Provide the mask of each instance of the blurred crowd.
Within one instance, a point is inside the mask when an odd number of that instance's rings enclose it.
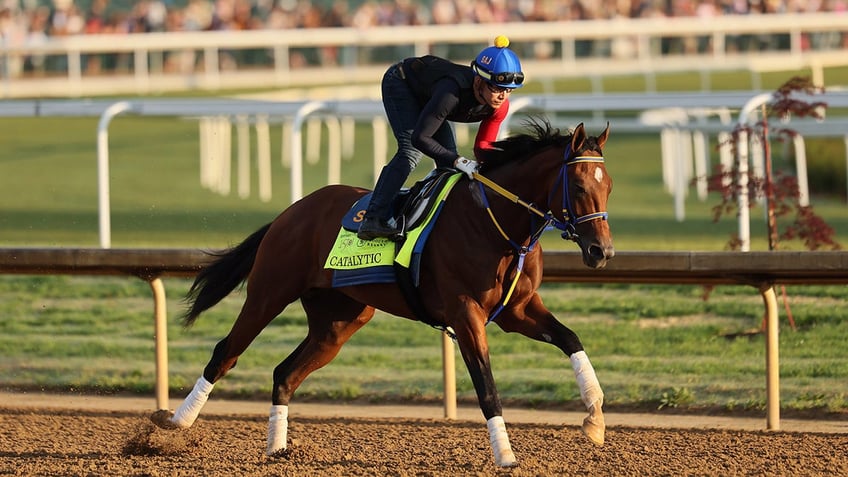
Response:
[[[0,0],[0,36],[6,43],[43,37],[81,34],[183,31],[315,28],[320,27],[484,23],[604,19],[626,17],[630,18],[691,16],[708,18],[723,15],[743,15],[797,12],[844,12],[848,7],[848,0],[434,0],[427,2],[408,0],[379,0],[320,2],[305,0],[188,0],[178,4],[170,0],[139,0],[124,8],[112,6],[108,0],[87,0],[85,8],[70,0],[54,0],[49,4],[36,0]]]
[[[440,24],[523,22],[625,18],[674,17],[697,17],[708,18],[724,15],[749,15],[796,12],[845,12],[848,8],[848,0],[433,0],[426,2],[407,0],[377,0],[318,2],[307,0],[182,0],[179,4],[173,0],[140,0],[128,4],[126,8],[110,4],[110,0],[87,0],[84,7],[71,0],[53,0],[49,4],[39,0],[0,0],[0,45],[33,45],[45,42],[50,37],[85,34],[89,35],[106,33],[121,34],[176,31],[231,31],[261,29],[289,29],[327,27],[357,27]],[[842,45],[842,37],[832,40]]]

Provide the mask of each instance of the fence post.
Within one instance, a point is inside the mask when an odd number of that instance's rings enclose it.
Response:
[[[155,390],[157,409],[169,409],[168,351],[166,296],[163,281],[158,277],[147,279],[154,295],[154,328],[155,350],[155,367],[156,371]]]
[[[456,392],[455,361],[455,354],[453,342],[448,333],[443,331],[441,334],[442,338],[443,371],[444,389],[444,417],[448,419],[456,419],[457,415]]]
[[[767,397],[767,430],[780,430],[780,401],[779,378],[779,340],[778,317],[778,308],[776,296],[772,283],[762,284],[760,290],[766,309],[766,375]]]

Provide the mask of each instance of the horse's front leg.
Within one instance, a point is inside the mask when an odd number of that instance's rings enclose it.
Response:
[[[514,467],[517,462],[511,447],[502,413],[502,405],[496,387],[491,369],[485,325],[485,317],[477,303],[467,303],[466,321],[453,325],[461,354],[468,370],[477,395],[481,410],[486,420],[491,445],[496,465],[503,467]]]
[[[585,435],[596,445],[604,445],[605,423],[602,409],[604,395],[592,365],[577,335],[570,329],[558,321],[544,305],[536,292],[525,305],[503,310],[496,322],[505,332],[517,332],[535,340],[550,343],[559,348],[569,357],[583,402],[590,414],[584,419],[582,428]]]

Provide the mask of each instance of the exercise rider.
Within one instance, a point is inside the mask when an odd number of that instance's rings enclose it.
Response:
[[[358,230],[358,237],[366,241],[379,237],[396,237],[401,231],[391,218],[391,202],[423,155],[431,156],[438,168],[455,168],[473,178],[472,174],[477,170],[478,162],[461,156],[457,151],[456,140],[449,121],[467,123],[480,122],[474,145],[475,158],[482,162],[497,137],[500,126],[508,112],[510,92],[523,85],[524,77],[518,57],[508,46],[510,41],[504,36],[497,36],[493,45],[481,51],[469,66],[459,65],[442,58],[430,56],[408,58],[390,67],[382,79],[382,98],[387,117],[398,144],[398,151],[383,169],[377,182],[363,221]]]

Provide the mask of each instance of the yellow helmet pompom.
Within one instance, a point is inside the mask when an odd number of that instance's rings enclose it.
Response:
[[[504,35],[500,35],[495,38],[494,42],[494,46],[498,48],[504,48],[508,47],[510,43],[508,38]]]

